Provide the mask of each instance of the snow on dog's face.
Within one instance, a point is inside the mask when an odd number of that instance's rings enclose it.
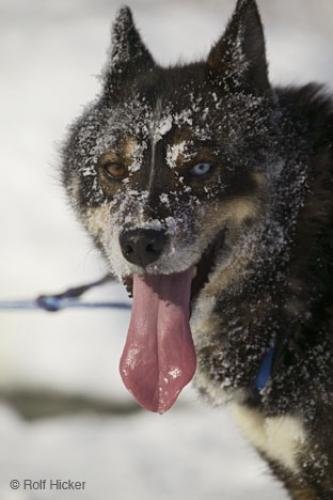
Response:
[[[175,304],[173,321],[186,339],[180,343],[188,359],[182,367],[179,360],[167,360],[162,368],[142,358],[138,341],[129,342],[122,368],[123,378],[142,405],[161,412],[171,406],[181,388],[193,376],[194,364],[193,348],[186,333],[190,298],[198,295],[218,264],[219,270],[230,265],[242,249],[249,255],[250,240],[248,236],[264,215],[270,190],[270,166],[276,163],[271,90],[268,82],[263,33],[256,5],[252,0],[239,1],[234,15],[223,37],[212,49],[206,62],[165,69],[155,64],[134,26],[129,8],[122,8],[114,25],[111,60],[106,68],[103,95],[90,106],[74,126],[64,152],[64,181],[71,200],[85,226],[107,259],[112,270],[122,280],[139,295],[152,303],[155,295],[167,302]],[[137,368],[141,378],[146,380],[144,363],[159,381],[146,390],[132,381],[129,372]],[[162,321],[157,307],[155,321]],[[181,297],[176,298],[178,291],[182,290]],[[168,344],[164,350],[173,350]]]
[[[272,141],[270,102],[270,88],[267,80],[263,41],[260,24],[249,27],[256,20],[256,12],[243,1],[238,8],[224,36],[213,48],[206,62],[168,69],[157,67],[135,30],[129,9],[122,9],[114,26],[111,64],[106,70],[104,94],[75,125],[66,149],[64,173],[66,186],[82,220],[107,258],[113,270],[120,278],[138,272],[153,274],[169,274],[182,271],[197,263],[209,243],[229,225],[239,227],[257,217],[261,193],[265,180],[264,175],[271,152],[266,146]],[[122,253],[120,233],[140,228],[164,231],[166,236],[164,248],[158,260],[142,266],[136,262],[130,262]],[[248,46],[254,34],[257,48]]]

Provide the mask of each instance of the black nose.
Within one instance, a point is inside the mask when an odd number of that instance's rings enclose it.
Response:
[[[125,258],[130,262],[143,267],[157,260],[160,256],[167,242],[167,236],[163,230],[142,229],[123,231],[120,235],[119,239],[122,252]]]

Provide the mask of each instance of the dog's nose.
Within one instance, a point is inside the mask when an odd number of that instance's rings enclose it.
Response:
[[[129,230],[121,232],[119,239],[122,252],[125,258],[130,262],[143,267],[156,261],[160,256],[167,242],[167,236],[163,230],[143,229],[138,229],[134,230]]]

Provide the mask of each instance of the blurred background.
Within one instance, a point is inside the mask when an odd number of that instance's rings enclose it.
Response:
[[[129,313],[119,311],[69,311],[53,314],[42,312],[0,312],[0,499],[7,500],[71,499],[77,497],[93,500],[165,500],[204,500],[286,499],[286,495],[270,477],[266,467],[240,436],[226,409],[210,409],[188,388],[173,409],[162,417],[139,410],[121,384],[117,366],[127,329]],[[0,153],[1,177],[0,206],[1,236],[0,259],[0,299],[33,298],[41,293],[54,292],[101,277],[105,272],[104,265],[71,213],[59,182],[59,146],[66,133],[66,127],[99,90],[98,76],[105,61],[110,35],[110,23],[120,5],[117,0],[29,0],[0,0]],[[265,26],[271,77],[274,83],[303,83],[314,79],[333,85],[333,3],[329,0],[258,0]],[[221,33],[234,7],[235,0],[181,0],[134,0],[127,2],[133,9],[137,25],[157,62],[168,64],[204,56]],[[38,479],[69,479],[87,482],[86,491],[70,493],[10,490],[9,480]],[[88,298],[128,300],[121,286],[107,285],[100,290],[88,294]]]

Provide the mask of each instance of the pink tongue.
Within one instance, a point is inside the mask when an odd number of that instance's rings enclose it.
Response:
[[[125,385],[134,396],[140,405],[149,410],[161,413],[165,412],[173,405],[182,389],[193,377],[196,367],[196,358],[189,323],[189,309],[192,273],[191,269],[182,273],[171,275],[142,276],[134,275],[133,289],[134,301],[129,329],[125,346],[120,363],[120,372]]]

